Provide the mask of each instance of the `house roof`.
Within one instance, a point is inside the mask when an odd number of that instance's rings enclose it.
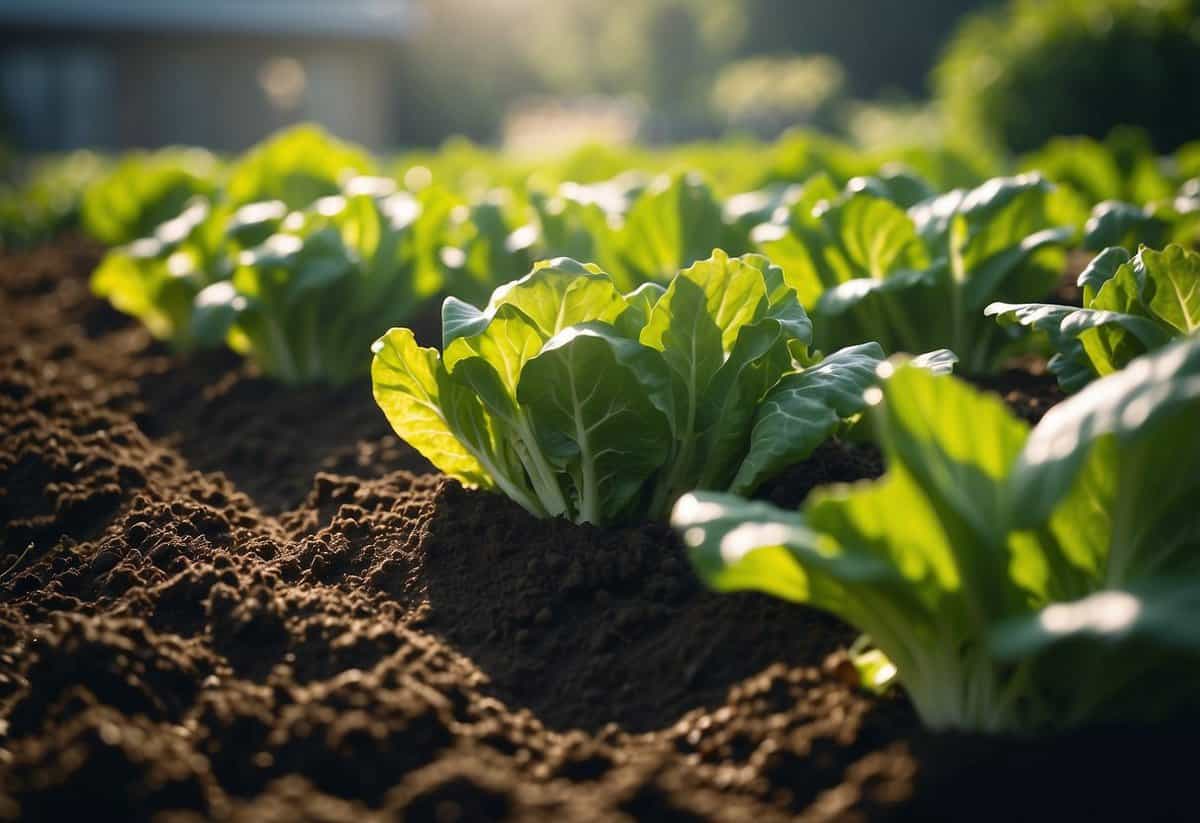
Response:
[[[0,25],[21,26],[43,29],[62,29],[108,31],[150,31],[185,34],[238,34],[377,39],[399,38],[407,34],[414,22],[415,12],[411,0],[0,0]]]

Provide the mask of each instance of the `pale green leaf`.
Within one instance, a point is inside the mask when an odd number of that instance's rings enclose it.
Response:
[[[1024,706],[1033,715],[1020,721],[1030,727],[1083,725],[1100,717],[1109,722],[1146,724],[1172,721],[1182,711],[1196,710],[1195,684],[1200,677],[1200,623],[1194,617],[1200,610],[1200,588],[1193,579],[1148,581],[1128,590],[1103,590],[1074,601],[1051,604],[1036,614],[999,625],[989,636],[989,647],[999,661],[1024,667],[1032,697]]]
[[[1011,507],[1013,516],[1024,523],[1042,522],[1071,488],[1091,449],[1099,439],[1112,436],[1127,444],[1137,439],[1150,439],[1155,426],[1167,423],[1177,416],[1200,413],[1200,339],[1185,339],[1135,361],[1117,374],[1096,382],[1078,394],[1050,410],[1024,446],[1013,477]]]
[[[534,323],[545,337],[552,337],[567,327],[583,322],[615,322],[628,306],[624,297],[616,288],[611,278],[593,266],[565,258],[542,262],[528,275],[495,289],[486,311],[493,314],[500,305],[510,304],[516,306]]]
[[[1146,270],[1143,279],[1146,306],[1157,318],[1166,323],[1182,334],[1189,334],[1200,330],[1200,253],[1189,251],[1178,245],[1171,245],[1161,252],[1144,249],[1138,254],[1134,265],[1141,265]]]
[[[869,343],[835,352],[819,363],[800,372],[784,376],[768,393],[756,410],[748,450],[729,488],[738,494],[749,494],[765,481],[785,468],[806,458],[846,420],[860,413],[865,407],[864,393],[876,380],[875,370],[886,355],[877,344]]]
[[[610,255],[619,269],[614,272],[628,288],[647,280],[668,281],[679,270],[708,255],[718,243],[723,231],[721,208],[709,187],[695,176],[686,175],[659,181],[636,199],[625,218],[623,227],[608,241],[616,247]]]
[[[539,445],[551,464],[571,475],[579,521],[601,524],[621,518],[635,502],[646,481],[666,458],[670,431],[666,417],[650,400],[651,394],[667,392],[667,374],[657,353],[617,333],[612,327],[597,322],[568,327],[547,342],[538,356],[529,361],[521,373],[517,398],[529,410]]]
[[[410,330],[397,328],[389,331],[373,346],[374,358],[371,369],[374,398],[398,436],[412,446],[441,471],[469,486],[494,487],[492,479],[474,455],[459,440],[460,433],[452,428],[444,410],[443,383],[439,378],[442,367],[436,349],[418,347]]]
[[[702,399],[697,415],[699,479],[690,484],[697,488],[725,488],[751,445],[751,430],[762,400],[792,365],[786,329],[776,320],[765,319],[743,327],[729,357],[716,373]]]

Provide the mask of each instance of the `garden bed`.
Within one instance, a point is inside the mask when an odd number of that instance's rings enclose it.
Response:
[[[849,686],[839,656],[854,634],[830,617],[759,595],[712,595],[698,584],[672,531],[660,525],[605,530],[533,519],[511,501],[449,483],[391,433],[365,381],[338,390],[288,389],[255,376],[234,356],[173,357],[138,324],[89,294],[86,282],[101,250],[68,237],[47,248],[0,258],[0,570],[12,568],[0,581],[0,819],[189,819],[362,820],[364,809],[414,820],[567,819],[987,819],[1158,813],[1184,806],[1186,759],[1174,756],[1196,728],[1100,730],[1033,742],[926,733],[901,695],[874,698]],[[795,505],[816,484],[878,476],[883,466],[870,446],[832,444],[763,490],[776,504]],[[1048,376],[1015,371],[986,382],[1026,418],[1038,418],[1060,395]]]

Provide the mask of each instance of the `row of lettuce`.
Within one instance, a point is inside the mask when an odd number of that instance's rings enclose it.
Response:
[[[649,281],[629,291],[599,267],[563,257],[537,263],[529,275],[497,287],[482,309],[452,296],[443,301],[441,350],[421,346],[410,328],[394,327],[375,342],[371,374],[375,397],[396,432],[443,472],[469,485],[501,491],[536,516],[562,516],[599,526],[663,518],[679,495],[696,488],[750,494],[766,481],[806,458],[830,436],[870,436],[861,422],[867,399],[890,353],[907,355],[912,365],[943,375],[963,365],[951,347],[887,349],[865,331],[858,338],[837,327],[845,318],[809,314],[789,272],[758,253],[732,257],[717,249],[711,257],[678,272],[666,285]],[[1135,257],[1115,248],[1104,251],[1080,276],[1086,307],[992,304],[987,310],[1036,328],[1059,349],[1050,362],[1071,389],[1120,373],[1139,357],[1200,336],[1200,254],[1173,245],[1162,253],[1143,247]],[[816,342],[836,335],[849,337],[843,346],[821,347]],[[952,313],[953,307],[931,302],[924,314]],[[882,304],[898,316],[906,307]],[[977,311],[978,319],[1005,330]]]
[[[431,182],[469,200],[477,200],[496,188],[547,192],[565,182],[600,183],[636,168],[649,175],[689,170],[702,172],[721,198],[798,182],[824,171],[840,186],[854,177],[875,175],[885,166],[897,164],[913,171],[939,190],[973,187],[992,177],[1034,171],[1073,190],[1088,207],[1109,200],[1146,205],[1169,221],[1178,198],[1193,199],[1195,192],[1188,182],[1200,177],[1200,140],[1165,156],[1156,155],[1145,132],[1122,126],[1102,141],[1084,137],[1054,138],[1039,150],[1006,160],[942,144],[898,144],[889,148],[861,149],[818,132],[795,130],[768,144],[742,137],[663,148],[587,145],[558,158],[522,157],[480,147],[456,137],[435,151],[414,151],[387,158],[371,158],[365,151],[339,143],[353,155],[352,167],[364,173],[382,174],[415,189]],[[237,174],[241,161],[194,149],[168,149],[109,157],[90,150],[9,163],[0,186],[0,246],[14,247],[44,240],[63,228],[82,227],[108,243],[121,244],[146,235],[168,214],[153,205],[115,219],[99,210],[103,200],[84,201],[85,191],[115,180],[135,187],[141,198],[167,206],[196,191],[212,191]],[[295,144],[313,146],[310,126],[277,135],[294,135]]]
[[[1162,200],[1096,203],[1078,187],[1026,172],[947,191],[898,166],[844,179],[826,167],[800,180],[730,195],[694,174],[506,187],[475,198],[437,182],[436,171],[382,177],[365,154],[308,128],[269,140],[214,177],[196,174],[168,204],[130,168],[89,188],[85,199],[111,222],[97,233],[116,244],[94,275],[94,289],[182,349],[227,344],[285,382],[344,381],[370,370],[375,398],[398,435],[462,484],[503,493],[534,515],[605,526],[671,517],[703,578],[718,589],[758,589],[835,612],[866,634],[854,659],[873,686],[900,679],[924,721],[935,727],[1027,732],[1088,722],[1158,719],[1198,707],[1200,572],[1200,255],[1184,247],[1193,243],[1194,184],[1173,180]],[[885,452],[889,471],[881,481],[819,491],[797,514],[743,499],[832,437],[874,439]],[[1033,429],[950,373],[987,374],[1015,353],[1044,353],[1070,397]],[[409,327],[443,295],[441,349],[422,346]],[[1077,278],[1081,306],[1047,303],[1071,261],[1086,262]]]
[[[760,252],[784,270],[801,303],[818,322],[814,346],[826,351],[873,340],[887,352],[952,349],[968,373],[985,373],[1028,343],[1004,326],[1030,312],[1009,312],[999,324],[983,313],[995,302],[1019,307],[1052,293],[1071,250],[1193,242],[1200,227],[1200,182],[1183,181],[1172,196],[1146,205],[1106,200],[1090,206],[1093,193],[1029,172],[944,191],[905,167],[886,163],[873,174],[844,177],[849,162],[832,152],[808,178],[721,197],[720,188],[694,172],[649,176],[630,171],[600,182],[493,187],[474,197],[464,194],[463,174],[410,165],[400,179],[374,174],[379,167],[367,153],[306,126],[279,134],[225,167],[198,151],[130,157],[85,191],[84,222],[92,234],[113,247],[92,280],[95,290],[181,350],[227,345],[253,359],[264,372],[287,382],[344,382],[368,371],[368,345],[385,330],[431,312],[442,295],[483,302],[493,287],[526,274],[536,261],[564,257],[596,263],[622,291],[660,283],[719,248],[734,256]],[[1063,380],[1075,386],[1108,367],[1078,356],[1054,361],[1083,371]],[[1154,193],[1154,175],[1145,169],[1129,172],[1138,190]],[[1165,193],[1167,162],[1154,162]],[[1121,345],[1124,361],[1139,344]],[[1042,315],[1034,328],[1045,333],[1048,321]],[[1105,148],[1113,166],[1122,155]]]

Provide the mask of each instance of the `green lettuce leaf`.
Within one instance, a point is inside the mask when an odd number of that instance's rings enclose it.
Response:
[[[1174,719],[1181,708],[1195,710],[1194,681],[1200,669],[1200,626],[1194,618],[1200,608],[1200,586],[1195,578],[1146,581],[1128,589],[1098,591],[1076,601],[1053,604],[1035,615],[1014,619],[998,626],[989,636],[990,651],[1002,663],[1021,666],[1028,674],[1028,690],[1048,720],[1060,726],[1080,726],[1099,718],[1111,723],[1159,723]]]
[[[761,405],[755,410],[749,450],[730,485],[730,491],[744,495],[752,493],[763,481],[810,456],[815,449],[865,408],[864,392],[876,382],[876,369],[886,356],[878,344],[869,343],[836,351],[814,366],[786,375],[767,391]]]
[[[595,250],[595,258],[622,288],[632,288],[645,281],[668,282],[678,270],[706,257],[714,247],[726,239],[721,207],[709,186],[696,176],[685,175],[660,180],[640,194],[623,217],[618,229],[599,235],[600,243]]]
[[[1066,391],[1077,391],[1099,376],[1117,373],[1135,358],[1200,329],[1200,255],[1175,245],[1159,252],[1143,247],[1134,258],[1120,248],[1105,249],[1083,272],[1078,281],[1083,291],[1084,308],[1039,304],[992,303],[985,310],[986,315],[995,317],[1003,325],[1028,327],[1044,335],[1054,353],[1049,367]]]
[[[451,427],[444,408],[452,403],[442,395],[442,388],[446,383],[436,350],[418,346],[412,333],[406,329],[392,329],[373,345],[372,381],[375,399],[389,420],[402,421],[410,442],[416,448],[440,470],[468,486],[492,487],[491,477]]]
[[[589,322],[566,327],[551,338],[521,372],[516,398],[528,410],[540,448],[553,468],[570,476],[572,504],[580,522],[602,523],[621,516],[633,503],[646,482],[666,457],[670,436],[668,420],[650,397],[667,392],[668,376],[660,358],[641,344],[622,336],[604,323]]]
[[[999,401],[956,381],[908,365],[882,368],[882,381],[870,394],[870,414],[884,448],[889,470],[882,480],[817,490],[798,514],[725,494],[695,493],[681,497],[671,514],[699,574],[716,590],[756,589],[833,612],[864,632],[893,665],[919,714],[930,727],[1025,733],[1092,722],[1155,719],[1196,704],[1194,692],[1183,685],[1200,674],[1200,638],[1192,619],[1200,594],[1200,515],[1194,505],[1200,486],[1200,443],[1194,425],[1200,417],[1200,339],[1192,337],[1137,360],[1122,373],[1104,379],[1052,410],[1032,432]]]

